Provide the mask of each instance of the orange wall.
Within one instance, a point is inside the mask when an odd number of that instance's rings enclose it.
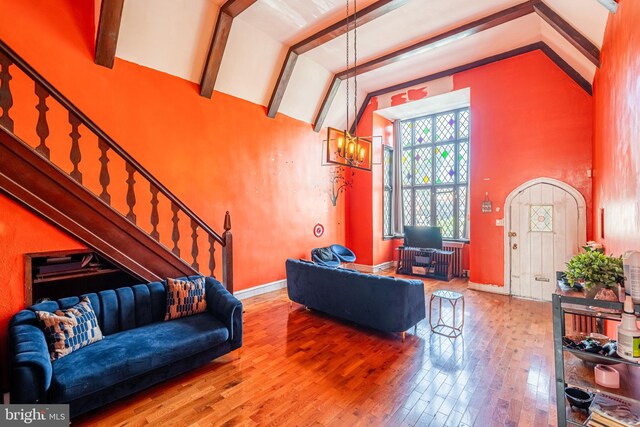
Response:
[[[592,98],[541,52],[536,51],[454,75],[454,89],[471,88],[471,136],[470,229],[469,262],[472,281],[477,283],[504,285],[503,266],[504,259],[503,236],[504,228],[495,225],[496,219],[503,218],[504,203],[508,194],[520,184],[537,177],[550,177],[566,182],[580,191],[587,201],[588,220],[587,235],[591,237],[591,181],[587,176],[587,170],[592,168]],[[486,191],[494,205],[494,213],[482,215],[480,207]],[[387,251],[385,257],[376,258],[377,263],[392,259]],[[396,104],[406,102],[406,96],[396,96]],[[412,93],[407,98],[416,99],[416,93]],[[497,213],[495,207],[501,207]]]
[[[64,232],[49,224],[4,195],[0,193],[0,258],[0,281],[3,285],[0,295],[0,354],[4,358],[0,363],[1,377],[7,379],[6,375],[4,355],[6,355],[6,333],[10,317],[24,306],[24,253],[58,250],[83,249],[83,245]]]
[[[211,100],[199,96],[196,84],[118,59],[111,70],[93,64],[93,0],[40,1],[36,0],[4,0],[0,17],[0,37],[212,227],[221,232],[225,210],[231,211],[234,240],[234,272],[236,289],[243,289],[285,278],[284,264],[286,257],[308,257],[313,247],[345,242],[344,217],[345,201],[341,195],[337,207],[331,206],[329,195],[331,168],[320,166],[323,134],[313,132],[310,125],[283,115],[269,120],[263,107],[216,91]],[[0,265],[4,291],[17,296],[22,292],[23,276],[14,266],[21,264],[21,253],[69,247],[79,244],[36,218],[27,216],[15,205],[0,199],[1,220],[4,233],[21,242],[19,246],[11,246],[3,238],[2,249],[7,258]],[[36,101],[32,84],[13,67],[14,106],[11,111],[19,135],[35,146]],[[49,122],[51,129],[52,156],[67,170],[71,169],[68,158],[70,129],[65,112],[50,101]],[[82,171],[89,185],[98,185],[97,139],[81,128]],[[142,228],[149,228],[150,195],[147,185],[137,184],[138,212]],[[124,187],[124,166],[113,160],[110,164],[113,190]],[[20,297],[15,304],[0,306],[0,319],[5,319],[20,308]],[[169,216],[161,214],[161,239],[168,239],[170,232]],[[325,234],[320,238],[314,238],[313,229],[316,223],[324,224]],[[126,206],[123,193],[112,202],[119,207]],[[182,236],[188,236],[188,224],[184,221]],[[0,342],[7,333],[0,323]],[[29,217],[26,223],[9,218]]]
[[[640,3],[632,0],[620,0],[617,14],[610,14],[601,52],[601,67],[596,74],[594,86],[594,164],[593,209],[594,234],[597,239],[604,242],[608,253],[620,254],[629,249],[640,249],[640,85],[637,80],[640,73],[640,33],[637,26],[640,21]],[[605,218],[605,239],[600,238],[600,208],[604,208]]]

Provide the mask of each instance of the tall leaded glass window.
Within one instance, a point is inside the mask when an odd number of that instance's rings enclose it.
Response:
[[[393,148],[384,145],[383,158],[383,187],[384,191],[383,198],[383,236],[392,236],[392,218],[391,214],[392,206],[392,191],[393,169]]]
[[[401,172],[402,176],[402,206],[405,225],[428,225],[441,227],[443,237],[451,239],[468,239],[468,223],[467,218],[468,204],[469,155],[470,114],[469,107],[403,121],[400,124],[400,137],[402,148]]]

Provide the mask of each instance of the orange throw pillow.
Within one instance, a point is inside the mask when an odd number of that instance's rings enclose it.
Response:
[[[205,282],[204,277],[200,277],[192,281],[167,278],[167,311],[164,319],[165,321],[193,315],[200,313],[205,312],[207,308],[205,289]]]

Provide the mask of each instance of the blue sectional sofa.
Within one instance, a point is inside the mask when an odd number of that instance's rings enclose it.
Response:
[[[35,310],[52,312],[71,307],[79,302],[78,296],[39,303],[19,312],[11,319],[9,327],[11,383],[10,394],[12,403],[24,404],[35,403],[70,404],[71,417],[76,416],[136,392],[197,367],[242,346],[242,304],[214,278],[205,278],[207,312],[164,322],[166,307],[166,289],[164,283],[156,282],[111,290],[88,295],[105,338],[51,362],[45,338],[35,314]]]
[[[304,261],[289,259],[286,262],[287,286],[289,298],[295,302],[342,319],[385,332],[404,332],[425,318],[425,306],[424,283],[419,280],[409,280],[361,273],[353,270],[329,268]]]

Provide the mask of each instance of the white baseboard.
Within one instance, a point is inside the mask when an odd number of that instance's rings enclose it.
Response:
[[[347,265],[347,267],[361,272],[370,273],[375,273],[395,267],[395,261],[389,261],[375,266],[365,265],[353,263]]]
[[[286,288],[287,284],[286,279],[280,280],[246,289],[234,292],[234,296],[240,300],[263,294],[279,290],[279,289]]]
[[[469,281],[468,284],[468,288],[471,289],[486,292],[504,295],[508,295],[509,293],[505,286],[494,285],[488,284],[481,284]]]

